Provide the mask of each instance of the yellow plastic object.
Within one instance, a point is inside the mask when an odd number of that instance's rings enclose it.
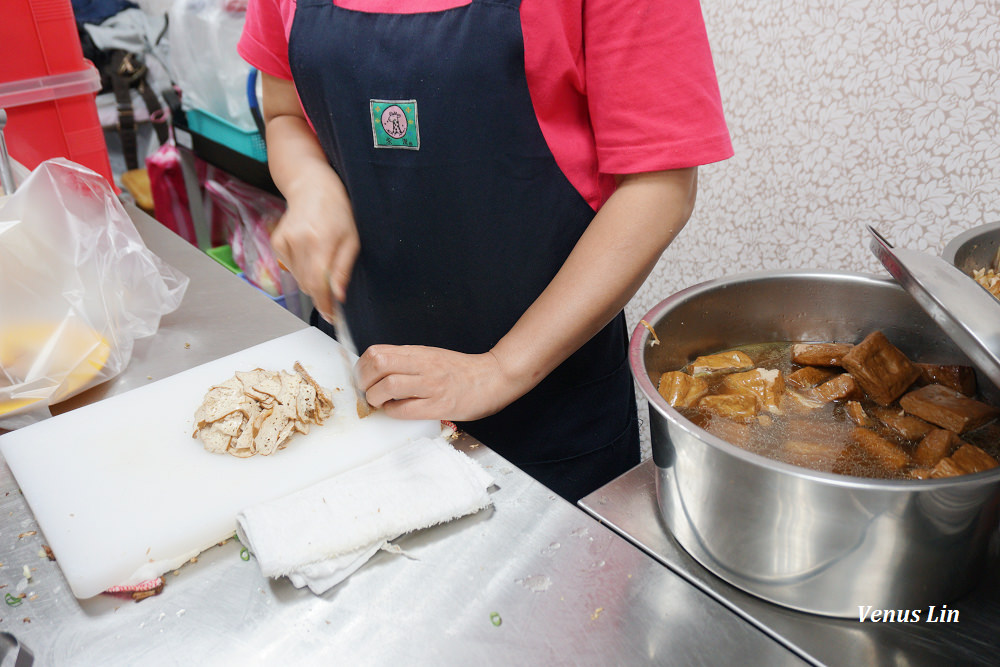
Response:
[[[139,208],[150,215],[154,215],[154,202],[152,194],[151,185],[147,170],[144,168],[126,171],[122,174],[120,179],[122,185],[132,196]]]
[[[0,377],[0,415],[13,414],[41,400],[54,404],[74,395],[100,374],[109,356],[111,347],[106,339],[90,327],[76,320],[67,320],[60,323],[18,323],[10,325],[0,325],[0,366],[5,372]],[[20,396],[16,398],[5,396],[4,379],[25,380],[30,375],[38,378],[37,396]],[[44,381],[48,378],[62,378],[57,388]]]

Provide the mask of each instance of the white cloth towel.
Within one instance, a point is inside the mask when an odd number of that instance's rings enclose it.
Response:
[[[264,575],[271,577],[288,576],[296,587],[307,586],[318,595],[351,575],[390,541],[403,534],[445,522],[483,509],[491,504],[488,489],[494,481],[476,462],[439,437],[420,439],[406,444],[365,465],[345,472],[289,496],[247,508],[237,516],[239,540],[255,555]]]

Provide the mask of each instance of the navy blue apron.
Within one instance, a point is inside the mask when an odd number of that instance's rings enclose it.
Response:
[[[358,350],[377,343],[429,345],[470,353],[485,353],[499,341],[551,281],[595,214],[558,167],[538,125],[527,87],[518,0],[474,0],[468,5],[442,11],[412,14],[384,14],[342,9],[325,0],[299,0],[290,36],[289,57],[296,88],[327,157],[346,185],[362,243],[343,309]],[[459,426],[563,496],[574,500],[638,463],[638,432],[633,387],[627,363],[625,317],[621,314],[525,396],[496,415]]]

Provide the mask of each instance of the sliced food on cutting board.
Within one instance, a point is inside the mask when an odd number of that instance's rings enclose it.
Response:
[[[195,412],[193,437],[200,438],[206,450],[215,453],[227,453],[244,459],[256,454],[269,455],[284,448],[295,433],[307,435],[311,424],[322,425],[332,414],[334,405],[330,390],[319,385],[297,360],[291,372],[266,370],[259,368],[249,371],[237,371],[233,377],[218,385],[212,386]]]

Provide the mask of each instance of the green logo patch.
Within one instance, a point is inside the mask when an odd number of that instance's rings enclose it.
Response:
[[[393,148],[418,150],[420,142],[417,115],[417,100],[372,100],[370,102],[370,109],[374,144],[374,148]]]

